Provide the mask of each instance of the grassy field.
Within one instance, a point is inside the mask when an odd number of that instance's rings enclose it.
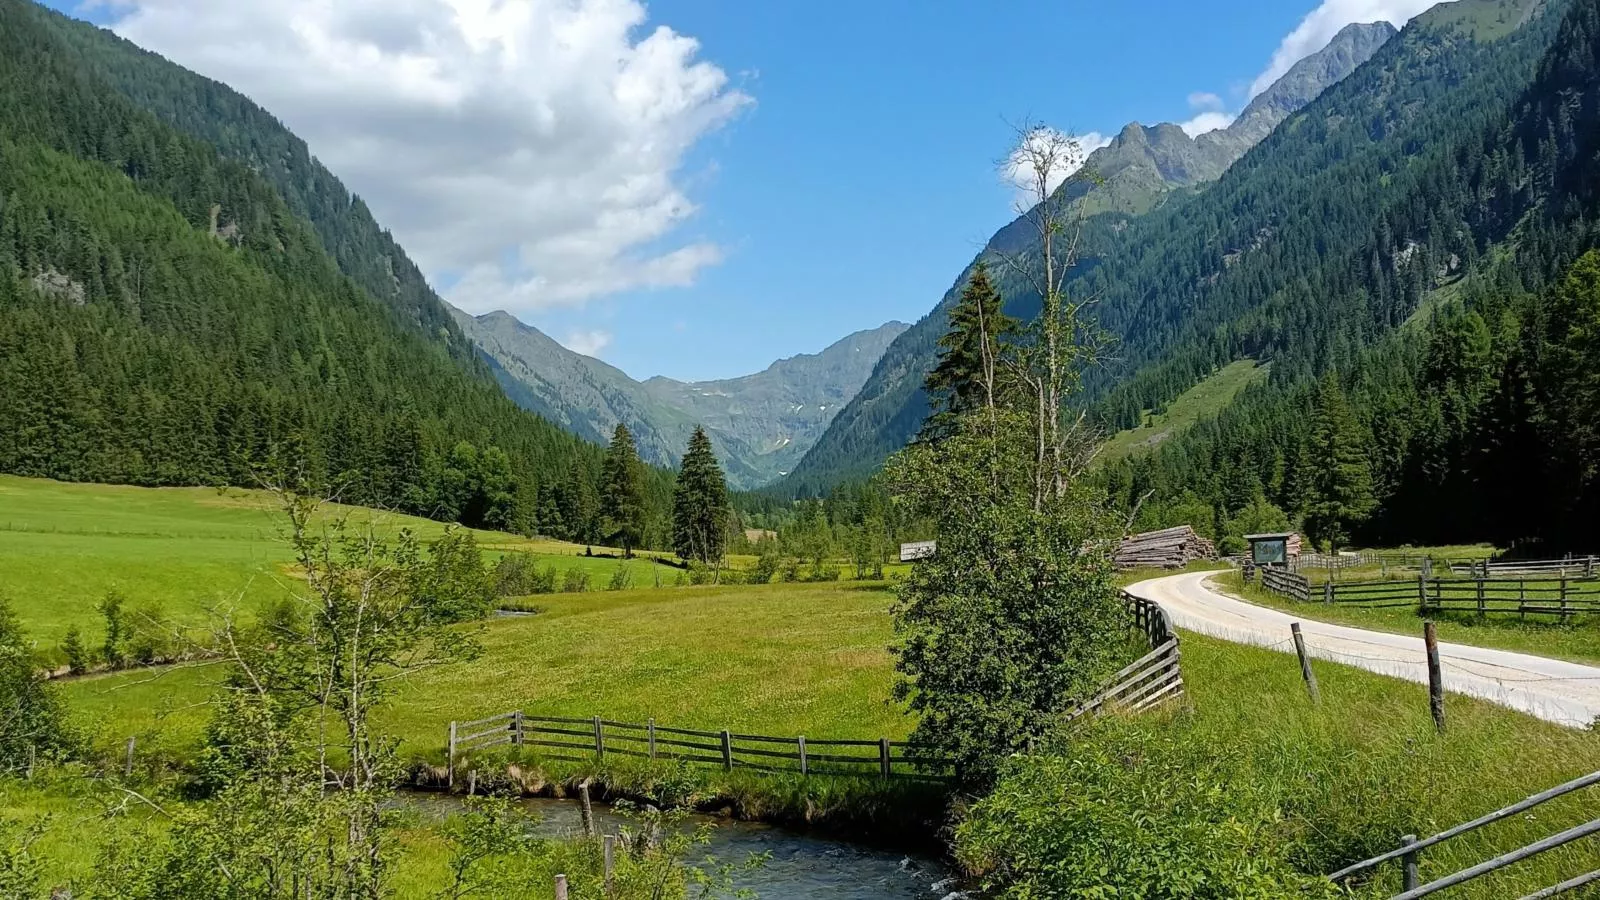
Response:
[[[1481,617],[1469,612],[1447,611],[1430,613],[1441,641],[1522,652],[1583,663],[1600,664],[1600,616],[1578,616],[1563,624],[1552,617],[1531,616],[1524,620],[1514,615],[1492,615]],[[1228,592],[1264,606],[1305,615],[1308,619],[1399,634],[1420,635],[1423,619],[1416,607],[1369,608],[1351,604],[1325,604],[1316,599],[1314,587],[1312,603],[1300,603],[1262,588],[1259,584],[1245,585],[1237,569],[1219,575],[1215,581]]]
[[[912,723],[890,700],[888,591],[847,585],[803,586],[774,585],[556,596],[545,615],[491,622],[485,634],[486,655],[476,662],[429,673],[404,686],[383,723],[406,740],[404,753],[440,758],[446,721],[521,707],[531,712],[638,720],[652,715],[664,724],[834,737],[902,736]],[[1568,730],[1464,697],[1449,696],[1450,732],[1432,734],[1424,688],[1331,663],[1316,662],[1325,701],[1312,709],[1291,657],[1185,634],[1183,662],[1191,709],[1184,732],[1238,755],[1250,769],[1240,777],[1270,779],[1282,789],[1285,810],[1357,832],[1371,825],[1371,842],[1382,843],[1395,828],[1439,829],[1600,766],[1600,735]],[[100,728],[100,745],[109,749],[135,733],[144,745],[181,753],[196,739],[214,669],[199,666],[160,676],[125,674],[65,684],[72,705]],[[1569,805],[1513,823],[1425,859],[1425,873],[1475,861],[1579,814]],[[1571,874],[1600,866],[1600,847],[1581,846],[1531,865],[1519,876],[1461,896],[1498,897],[1554,873]],[[37,802],[76,810],[88,801],[51,797]],[[1333,808],[1306,809],[1314,801]]]
[[[122,594],[134,616],[160,613],[181,625],[202,626],[214,610],[228,609],[248,616],[292,589],[292,561],[281,518],[269,495],[258,491],[89,485],[0,476],[0,595],[8,598],[46,659],[59,662],[57,646],[69,627],[79,626],[88,645],[98,645],[103,626],[95,605],[111,590]],[[472,532],[491,562],[505,552],[528,552],[562,576],[574,569],[590,575],[590,590],[605,590],[619,566],[627,568],[632,587],[676,586],[683,572],[651,561],[670,554],[651,553],[625,564],[614,549],[595,546],[593,558],[582,545],[487,531]],[[354,523],[373,522],[387,532],[411,529],[426,541],[443,534],[443,524],[421,518],[334,505],[326,509],[327,517],[349,516]],[[730,559],[730,566],[745,568],[755,565],[754,557]],[[904,566],[889,566],[890,577],[903,572]],[[843,565],[843,578],[852,575],[851,566]]]
[[[638,722],[654,716],[662,725],[822,738],[903,738],[912,723],[888,699],[892,676],[887,648],[891,635],[887,610],[893,596],[887,587],[834,583],[622,591],[540,597],[544,612],[534,616],[494,619],[482,629],[483,656],[477,661],[430,672],[403,685],[382,724],[405,741],[407,753],[442,759],[446,723],[521,709],[530,714],[611,718]],[[216,666],[196,665],[158,672],[131,672],[72,681],[64,689],[110,748],[132,736],[178,754],[197,737],[206,717],[205,703],[220,672]]]
[[[1140,427],[1119,432],[1108,440],[1101,452],[1102,460],[1115,460],[1155,446],[1193,424],[1215,416],[1248,385],[1266,376],[1269,368],[1247,359],[1233,362],[1186,391],[1168,405],[1164,413],[1159,415],[1147,411]]]

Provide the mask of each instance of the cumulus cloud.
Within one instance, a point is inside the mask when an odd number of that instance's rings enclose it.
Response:
[[[752,102],[717,65],[699,58],[699,43],[664,26],[646,28],[646,11],[638,0],[234,0],[113,0],[114,28],[121,35],[248,94],[308,141],[314,153],[358,193],[459,307],[478,313],[496,308],[522,311],[581,306],[594,297],[637,288],[684,286],[723,255],[713,242],[678,236],[698,208],[683,187],[686,154]]]
[[[1228,127],[1237,116],[1225,111],[1225,103],[1218,94],[1207,92],[1194,92],[1189,95],[1188,102],[1190,106],[1197,114],[1179,126],[1191,137]]]
[[[1412,18],[1437,4],[1440,0],[1324,0],[1282,41],[1267,67],[1252,83],[1248,96],[1253,98],[1268,88],[1297,62],[1325,47],[1339,31],[1350,24],[1386,21],[1398,28],[1403,26]]]
[[[1110,144],[1111,138],[1098,132],[1071,134],[1046,126],[1037,126],[1029,130],[1017,147],[999,164],[1001,180],[1014,190],[1014,204],[1020,210],[1031,208],[1038,199],[1039,166],[1043,166],[1047,192],[1052,192],[1072,174],[1082,168],[1091,153]]]
[[[612,342],[613,334],[600,330],[577,330],[568,333],[561,343],[570,350],[585,356],[596,357]]]

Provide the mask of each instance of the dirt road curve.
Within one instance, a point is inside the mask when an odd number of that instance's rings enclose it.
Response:
[[[1224,595],[1207,583],[1209,573],[1193,573],[1148,580],[1127,588],[1131,593],[1158,603],[1169,613],[1178,628],[1236,642],[1293,653],[1289,624],[1300,620],[1311,655],[1424,684],[1427,680],[1424,645],[1421,636],[1411,637],[1318,622],[1312,619],[1258,606]],[[1568,726],[1586,727],[1600,718],[1600,668],[1511,652],[1441,642],[1442,666],[1446,690],[1474,696]]]

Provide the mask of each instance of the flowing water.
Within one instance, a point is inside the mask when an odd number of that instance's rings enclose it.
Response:
[[[714,856],[721,863],[740,864],[752,854],[771,853],[764,866],[737,874],[734,886],[755,891],[762,900],[803,900],[810,897],[831,900],[940,900],[961,895],[951,871],[935,859],[883,850],[767,825],[705,816],[691,816],[686,822],[692,827],[704,823],[714,826],[709,845],[695,848],[695,857]],[[575,801],[528,799],[518,803],[540,819],[535,832],[546,837],[572,836],[581,832],[581,812]],[[460,808],[459,799],[448,795],[420,794],[407,796],[415,806],[444,816]],[[614,833],[631,822],[607,807],[595,806],[596,825],[604,833]]]

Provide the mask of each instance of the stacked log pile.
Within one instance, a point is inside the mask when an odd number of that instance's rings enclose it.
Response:
[[[1190,525],[1133,535],[1125,538],[1114,555],[1114,562],[1118,569],[1155,568],[1180,568],[1195,560],[1217,558],[1214,543],[1201,536]]]

